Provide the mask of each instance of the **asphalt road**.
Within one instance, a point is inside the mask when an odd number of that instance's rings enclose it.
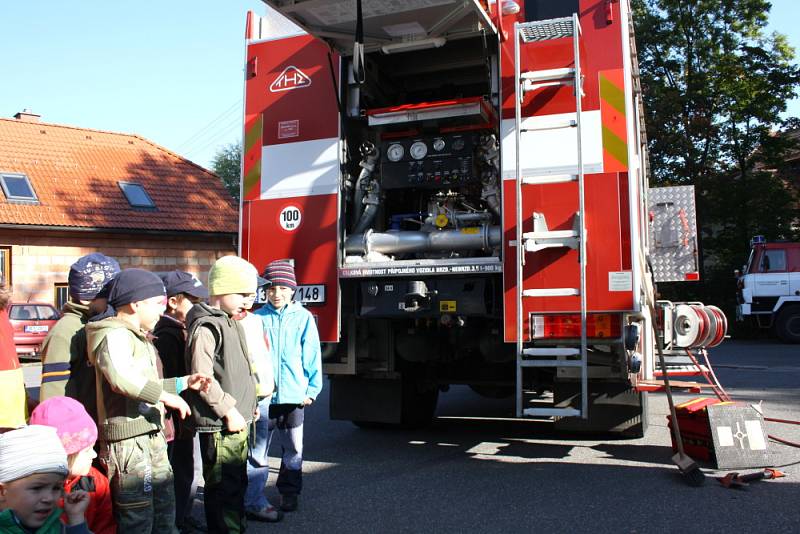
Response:
[[[487,401],[461,386],[441,395],[435,423],[425,430],[362,430],[349,423],[328,419],[326,391],[306,414],[304,488],[299,509],[277,524],[250,523],[249,533],[344,532],[352,533],[401,532],[700,532],[745,531],[800,532],[800,450],[770,442],[769,451],[773,466],[785,465],[786,478],[755,483],[745,490],[724,489],[712,478],[701,488],[689,487],[671,460],[670,440],[665,417],[668,411],[664,394],[650,394],[650,428],[645,438],[636,440],[588,439],[555,435],[547,424],[492,418],[513,413],[513,401]],[[728,341],[710,353],[721,382],[735,399],[762,403],[766,416],[800,421],[800,347],[762,341],[756,343]],[[767,423],[767,432],[800,443],[800,427]],[[272,469],[267,491],[271,499],[278,500],[274,482],[279,463],[277,446],[273,444]],[[708,476],[724,474],[705,467]],[[698,395],[680,395],[684,400]]]

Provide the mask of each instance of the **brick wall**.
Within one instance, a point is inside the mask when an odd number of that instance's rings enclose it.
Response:
[[[67,282],[69,268],[79,257],[92,252],[101,252],[118,260],[122,268],[136,267],[160,273],[177,269],[189,272],[206,284],[209,268],[218,257],[236,253],[235,236],[214,236],[190,235],[173,236],[50,231],[10,230],[0,229],[0,247],[11,247],[11,280],[13,301],[39,301],[55,303],[55,285]]]

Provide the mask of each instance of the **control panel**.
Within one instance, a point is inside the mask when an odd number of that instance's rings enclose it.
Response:
[[[383,189],[419,188],[434,189],[449,187],[458,187],[477,182],[480,178],[475,169],[473,154],[480,134],[472,132],[468,133],[409,138],[384,141],[381,146],[381,185]]]

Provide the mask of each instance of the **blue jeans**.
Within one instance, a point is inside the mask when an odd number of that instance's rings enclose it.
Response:
[[[302,488],[303,431],[304,409],[296,405],[270,405],[268,400],[259,401],[260,417],[255,426],[255,435],[250,445],[250,453],[247,464],[248,485],[245,497],[245,507],[249,509],[262,509],[269,505],[264,492],[269,473],[268,451],[273,431],[277,430],[278,439],[281,445],[281,464],[276,486],[281,495],[298,495]]]

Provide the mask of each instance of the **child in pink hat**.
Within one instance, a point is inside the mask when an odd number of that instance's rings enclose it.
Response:
[[[81,403],[70,397],[56,396],[48,399],[38,405],[31,415],[30,424],[54,427],[67,454],[69,473],[65,482],[65,492],[70,493],[73,489],[89,491],[90,503],[85,515],[88,527],[95,534],[116,534],[117,529],[112,510],[112,501],[108,478],[101,472],[92,466],[92,461],[97,455],[94,449],[98,434],[96,425]]]

